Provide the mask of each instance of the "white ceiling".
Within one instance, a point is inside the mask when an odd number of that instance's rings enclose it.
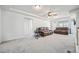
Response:
[[[37,15],[41,17],[47,18],[48,17],[47,14],[50,8],[52,9],[50,10],[54,10],[58,15],[54,18],[57,18],[66,17],[70,15],[69,12],[69,11],[78,7],[79,6],[74,5],[76,6],[72,5],[43,5],[39,6],[42,8],[38,10],[37,11],[34,7],[34,5],[10,5],[8,6],[8,5],[4,7],[11,8],[12,8],[24,11],[32,14]]]

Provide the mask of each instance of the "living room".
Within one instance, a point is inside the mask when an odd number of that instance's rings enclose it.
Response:
[[[6,52],[4,53],[9,52],[7,53],[12,52],[16,53],[14,52],[21,53],[36,53],[40,52],[41,53],[45,52],[50,53],[48,52],[53,53],[65,53],[70,52],[74,53],[76,52],[75,45],[75,32],[76,28],[75,23],[75,19],[74,14],[72,10],[73,10],[79,6],[73,6],[75,5],[70,6],[60,5],[5,5],[1,5],[0,8],[0,19],[1,17],[0,22],[1,20],[0,26],[1,30],[0,28],[0,43],[1,41],[0,48],[0,52]],[[40,27],[40,31],[39,29]],[[18,43],[20,44],[17,44]]]

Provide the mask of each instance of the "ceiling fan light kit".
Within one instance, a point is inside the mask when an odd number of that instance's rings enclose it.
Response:
[[[54,14],[52,12],[48,12],[48,16],[52,16]]]

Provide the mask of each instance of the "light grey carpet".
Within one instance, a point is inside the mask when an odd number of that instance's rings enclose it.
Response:
[[[30,37],[32,38],[28,37],[30,38],[24,38],[11,41],[5,42],[1,44],[0,45],[0,52],[3,53],[66,53],[67,51],[68,50],[72,52],[75,52],[74,41],[73,39],[70,39],[68,35],[64,35],[54,34],[52,35],[51,35],[44,37],[38,39],[38,40],[34,38]]]

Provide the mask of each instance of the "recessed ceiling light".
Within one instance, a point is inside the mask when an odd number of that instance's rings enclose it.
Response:
[[[34,8],[38,10],[39,9],[41,9],[40,5],[35,5]]]

